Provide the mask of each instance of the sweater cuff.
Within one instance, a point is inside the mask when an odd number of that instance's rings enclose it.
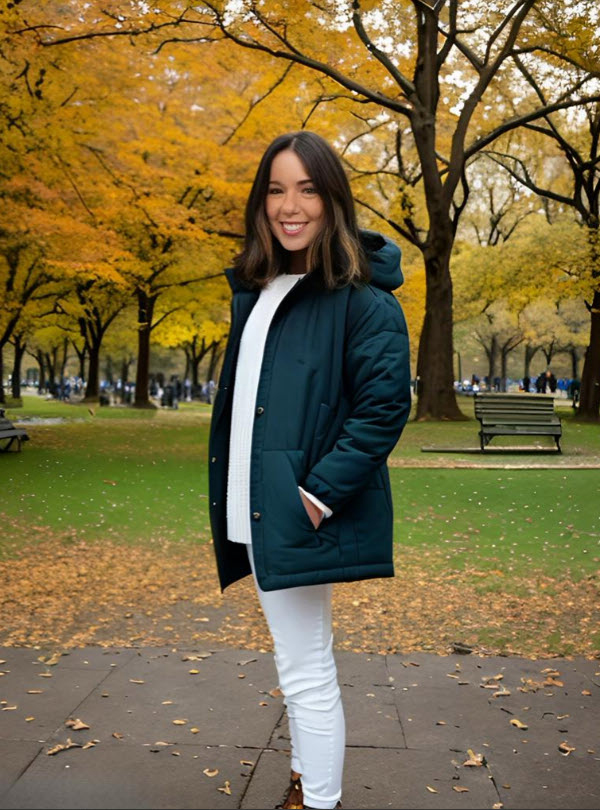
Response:
[[[324,518],[330,518],[333,513],[331,509],[324,504],[315,496],[308,492],[299,485],[298,488],[302,494],[306,496],[313,504],[323,512]]]

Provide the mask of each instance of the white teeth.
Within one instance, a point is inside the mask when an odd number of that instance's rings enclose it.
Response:
[[[285,232],[291,233],[295,233],[299,231],[304,227],[304,223],[293,224],[291,223],[282,223],[282,226]]]

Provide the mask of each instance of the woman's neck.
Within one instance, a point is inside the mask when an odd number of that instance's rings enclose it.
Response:
[[[290,274],[305,274],[307,270],[306,264],[307,260],[307,250],[292,251],[289,254],[290,259],[287,271]]]

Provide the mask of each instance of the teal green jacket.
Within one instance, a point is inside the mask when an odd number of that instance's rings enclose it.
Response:
[[[387,458],[397,442],[408,417],[411,402],[408,334],[402,308],[391,292],[402,284],[399,247],[378,234],[364,231],[362,237],[372,271],[371,283],[358,287],[350,286],[327,292],[310,273],[301,279],[278,307],[267,335],[256,400],[247,404],[254,412],[251,458],[250,503],[253,554],[259,585],[266,591],[303,585],[393,576],[393,518]],[[232,288],[231,329],[213,409],[209,447],[209,490],[211,525],[221,589],[250,573],[246,546],[227,540],[226,509],[229,439],[236,362],[243,328],[259,294],[240,285],[231,270],[225,271]],[[333,514],[315,530],[299,497],[299,484],[333,510]]]

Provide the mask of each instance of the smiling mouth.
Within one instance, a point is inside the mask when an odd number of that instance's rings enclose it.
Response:
[[[297,234],[303,230],[308,223],[291,223],[281,222],[281,226],[285,234],[289,235],[293,235]]]

